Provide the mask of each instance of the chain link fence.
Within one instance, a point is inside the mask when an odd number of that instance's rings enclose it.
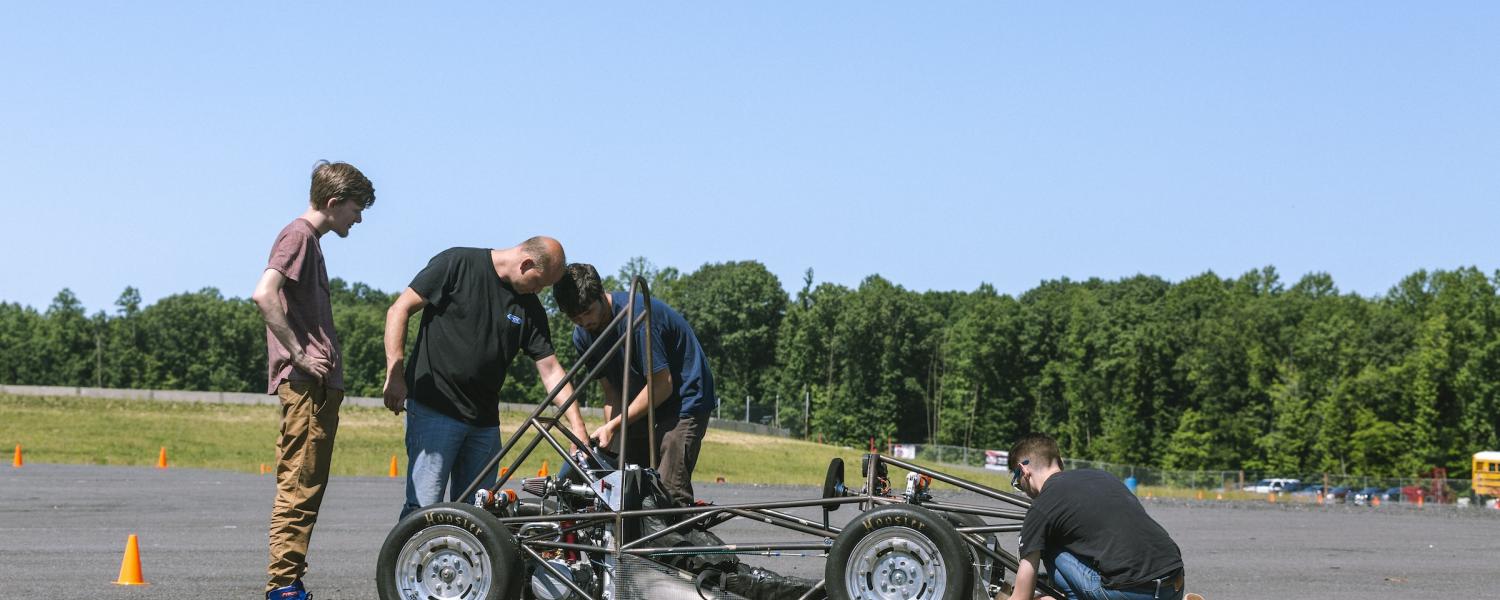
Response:
[[[1425,502],[1453,503],[1465,498],[1474,499],[1472,480],[1446,477],[1406,478],[1387,478],[1329,473],[1268,473],[1234,470],[1171,470],[1077,459],[1063,458],[1066,469],[1088,468],[1106,471],[1124,480],[1133,478],[1138,486],[1215,493],[1300,495],[1312,500],[1321,492],[1340,500],[1351,499],[1362,492],[1380,495],[1384,500],[1415,502],[1419,494]],[[1005,453],[1001,451],[932,444],[893,444],[887,452],[927,462],[1006,472]]]

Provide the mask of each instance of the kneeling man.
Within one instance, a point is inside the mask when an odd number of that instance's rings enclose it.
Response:
[[[1184,571],[1180,550],[1164,529],[1147,514],[1136,497],[1113,475],[1093,468],[1064,471],[1057,442],[1045,434],[1026,435],[1009,450],[1008,465],[1016,488],[1034,500],[1022,524],[1017,554],[1021,559],[1011,600],[1031,600],[1036,583],[1039,559],[1045,562],[1054,586],[1071,600],[1180,600],[1184,593]]]

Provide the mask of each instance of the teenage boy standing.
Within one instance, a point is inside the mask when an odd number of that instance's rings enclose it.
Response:
[[[270,561],[265,596],[271,600],[306,600],[310,597],[300,579],[306,570],[306,556],[328,478],[340,405],[344,395],[343,360],[333,322],[328,276],[319,240],[330,230],[345,238],[353,225],[362,222],[362,213],[375,202],[372,183],[353,165],[320,161],[313,171],[308,209],[279,232],[252,297],[266,324],[268,356],[268,393],[279,396],[282,412],[276,471],[277,490],[269,530]]]

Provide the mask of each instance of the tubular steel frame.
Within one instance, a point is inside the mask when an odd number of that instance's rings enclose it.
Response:
[[[1014,574],[1020,560],[1008,551],[984,545],[984,534],[1018,531],[1031,502],[1026,498],[888,456],[872,453],[867,455],[864,491],[833,498],[632,510],[600,510],[575,514],[560,506],[557,513],[526,516],[502,516],[491,511],[499,523],[509,526],[529,523],[572,522],[568,526],[516,539],[522,552],[583,598],[590,595],[539,555],[538,549],[576,551],[619,556],[632,555],[646,558],[685,554],[772,554],[784,551],[827,550],[843,529],[826,524],[828,512],[846,504],[857,504],[861,512],[883,505],[908,503],[908,498],[876,495],[876,475],[883,466],[894,466],[1015,507],[1011,509],[933,501],[911,503],[934,511],[1008,520],[1015,524],[955,527],[971,550]],[[652,361],[652,298],[644,278],[635,275],[630,286],[628,306],[613,316],[605,331],[613,330],[622,320],[629,323],[625,333],[607,346],[596,343],[589,346],[554,388],[506,442],[459,498],[473,498],[485,479],[533,428],[537,433],[498,478],[491,492],[499,492],[543,440],[591,486],[598,481],[593,473],[568,453],[551,430],[555,428],[597,464],[605,464],[585,440],[580,440],[561,422],[568,409],[579,401],[579,391],[600,376],[612,357],[624,347],[624,369],[620,402],[619,455],[614,467],[622,472],[627,465],[630,364],[635,357],[635,328],[644,323],[643,368],[646,378],[648,440],[654,441],[654,412],[656,404],[650,381]],[[671,532],[698,525],[710,529],[734,519],[746,519],[820,538],[817,542],[775,542],[685,547],[652,547],[647,544]],[[595,527],[602,521],[614,522],[614,548],[557,541],[563,533]],[[651,516],[683,516],[683,520],[662,530],[625,541],[625,519]],[[784,513],[778,508],[823,507],[825,521],[821,523]],[[559,402],[558,396],[594,356],[602,356],[567,398]],[[656,443],[648,443],[650,464],[656,464]],[[620,492],[622,508],[632,489],[622,484]],[[1045,593],[1058,593],[1040,579],[1037,587]],[[541,416],[549,406],[557,407],[556,417]],[[809,595],[824,587],[827,580],[820,580]],[[637,311],[637,294],[644,300]]]

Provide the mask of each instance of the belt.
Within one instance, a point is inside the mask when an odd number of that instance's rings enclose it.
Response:
[[[1161,591],[1170,588],[1174,593],[1182,590],[1185,583],[1185,570],[1180,568],[1173,573],[1132,586],[1117,589],[1152,593],[1154,598],[1162,598]]]

